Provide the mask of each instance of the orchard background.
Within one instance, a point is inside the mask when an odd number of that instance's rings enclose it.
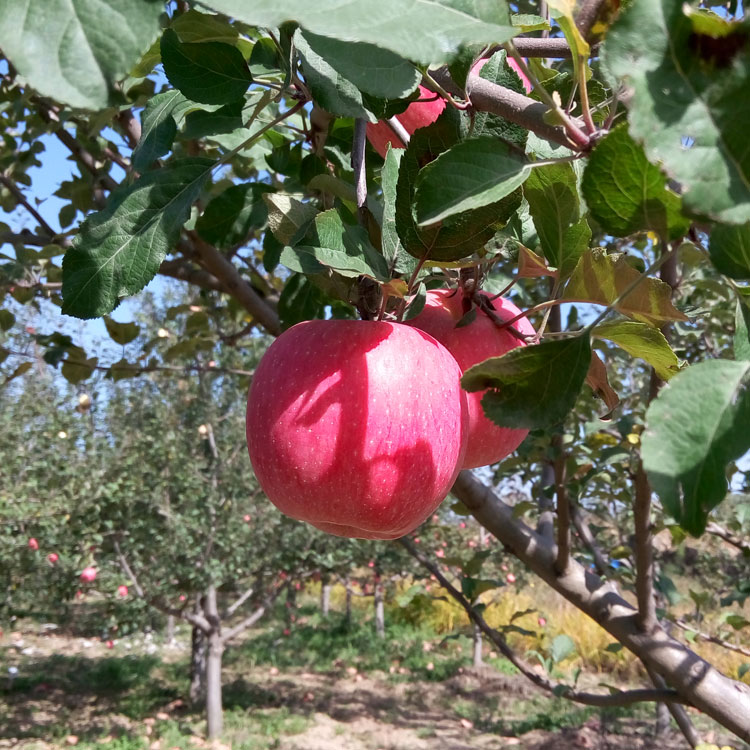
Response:
[[[750,744],[749,568],[750,333],[750,23],[738,2],[715,6],[667,0],[556,0],[541,5],[490,0],[270,1],[0,0],[0,422],[0,612],[3,700],[0,746],[152,748],[218,746],[245,748],[675,747]],[[465,306],[457,327],[476,332],[485,318],[507,331],[482,299],[505,296],[535,327],[519,346],[468,369],[461,381],[497,425],[529,433],[503,461],[459,474],[446,501],[419,527],[396,542],[340,538],[281,515],[263,494],[247,457],[244,402],[257,364],[275,337],[307,319],[414,322],[434,289],[454,288]]]

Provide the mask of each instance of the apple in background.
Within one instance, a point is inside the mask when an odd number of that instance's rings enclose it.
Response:
[[[114,646],[114,641],[110,639],[106,641],[106,646],[108,649],[112,649]]]
[[[59,558],[58,554],[53,552],[53,553],[48,553],[47,558],[50,563],[54,565],[58,562]]]
[[[32,537],[33,538],[29,538],[28,542],[28,546],[30,549],[35,551],[39,549],[39,545],[37,539]]]
[[[511,584],[512,584],[516,582],[516,576],[511,572],[506,575],[506,581]]]
[[[249,515],[244,515],[243,519],[245,523],[250,523],[251,521],[251,516]]]
[[[456,328],[457,324],[465,314],[463,294],[460,290],[443,289],[429,291],[423,311],[405,324],[416,327],[428,333],[444,345],[455,358],[463,373],[472,366],[489,358],[500,356],[513,348],[526,345],[507,330],[501,329],[482,311],[478,309],[475,320],[467,325]],[[528,434],[528,430],[498,427],[486,417],[482,409],[481,399],[485,392],[467,393],[469,416],[469,429],[467,450],[462,468],[467,469],[491,464],[501,460],[514,451]],[[521,312],[513,303],[503,297],[490,303],[501,320],[508,320]],[[533,335],[535,330],[525,317],[513,324],[517,331],[526,335]]]
[[[126,598],[128,595],[128,587],[125,585],[120,585],[117,589],[117,595],[121,598]]]
[[[466,443],[467,401],[459,386],[460,368],[451,354],[431,336],[412,327],[385,322],[342,320],[311,320],[292,326],[273,342],[256,369],[248,397],[247,436],[250,459],[263,491],[282,512],[338,536],[391,539],[405,535],[425,521],[448,493],[463,462]]]
[[[547,623],[546,619],[544,617],[540,616],[538,619],[538,623],[539,627],[545,627]]]
[[[410,135],[419,128],[425,127],[435,122],[446,106],[446,102],[440,96],[420,85],[419,89],[420,99],[411,103],[404,112],[395,117]],[[400,140],[385,120],[367,124],[367,137],[371,144],[380,155],[385,158],[389,142],[393,148],[405,148],[405,144]]]
[[[80,578],[81,580],[87,583],[91,583],[96,579],[97,575],[97,571],[94,567],[88,566],[81,571]]]

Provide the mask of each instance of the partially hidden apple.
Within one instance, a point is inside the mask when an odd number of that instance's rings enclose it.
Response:
[[[467,312],[462,291],[453,289],[429,290],[423,311],[407,323],[428,333],[440,342],[454,356],[463,373],[472,366],[489,358],[500,356],[512,349],[526,344],[507,330],[501,329],[481,310],[477,310],[476,318],[467,325],[455,327]],[[473,468],[494,463],[504,458],[514,451],[528,434],[528,430],[498,427],[485,416],[481,404],[483,392],[467,393],[469,416],[469,428],[467,450],[462,468]],[[508,320],[522,312],[506,298],[497,298],[490,303],[499,319]],[[518,333],[531,336],[536,332],[526,318],[521,318],[513,324]]]
[[[445,100],[435,93],[420,85],[419,90],[420,98],[410,104],[404,112],[395,117],[410,135],[416,130],[427,126],[435,122],[446,106]],[[405,144],[394,132],[387,122],[382,120],[375,123],[367,123],[367,138],[378,153],[385,158],[389,142],[393,148],[405,148]]]
[[[85,582],[90,583],[94,581],[97,576],[97,569],[91,566],[86,566],[82,571],[80,575],[80,579]]]
[[[33,538],[29,538],[28,543],[28,547],[32,550],[36,551],[39,549],[39,545],[37,539],[32,537]]]
[[[125,585],[120,585],[117,589],[117,595],[121,598],[127,598],[128,594],[128,587]]]
[[[249,455],[259,483],[270,500],[284,513],[339,536],[391,539],[405,535],[427,519],[447,494],[463,462],[466,445],[467,399],[459,387],[460,368],[450,353],[430,335],[409,326],[385,322],[342,320],[313,320],[294,325],[273,342],[255,370],[248,398],[247,433]]]
[[[54,565],[58,562],[59,558],[58,554],[54,552],[47,554],[47,558],[50,563]]]

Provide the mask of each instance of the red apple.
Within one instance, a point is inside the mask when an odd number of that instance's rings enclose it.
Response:
[[[420,85],[419,87],[420,99],[411,103],[404,112],[395,117],[410,135],[419,128],[425,127],[435,122],[446,106],[444,99]],[[405,145],[384,120],[379,122],[367,124],[367,138],[378,153],[385,159],[388,143],[394,148],[405,148]]]
[[[186,597],[184,594],[180,594],[178,598],[180,602],[182,602],[186,601]]]
[[[249,515],[245,515],[243,518],[244,522],[249,523],[250,523],[251,519],[251,516]]]
[[[250,458],[260,485],[268,497],[281,511],[335,535],[366,538],[397,539],[420,525],[446,496],[462,464],[466,439],[466,402],[459,385],[460,368],[448,351],[430,336],[409,326],[384,322],[341,320],[313,320],[294,325],[273,342],[256,369],[248,398],[247,435]]]
[[[499,356],[524,343],[505,329],[501,329],[482,311],[478,309],[476,319],[467,325],[457,328],[456,323],[466,314],[462,292],[450,289],[428,291],[424,310],[407,324],[427,332],[445,346],[455,358],[463,373],[472,366],[489,358]],[[468,393],[469,427],[467,451],[462,468],[473,468],[494,463],[504,458],[514,451],[528,434],[528,430],[498,427],[485,416],[481,404],[482,392]],[[521,312],[513,303],[506,299],[500,298],[490,303],[501,320],[508,320]],[[533,335],[535,330],[525,317],[513,324],[517,331],[526,335]]]
[[[47,558],[50,563],[54,565],[58,562],[59,558],[58,554],[53,552],[47,555]]]
[[[538,623],[539,627],[545,627],[547,623],[546,619],[545,618],[540,616],[538,619]]]
[[[516,582],[516,578],[514,574],[513,573],[509,573],[506,575],[506,579],[508,583],[512,584]]]
[[[29,538],[28,543],[28,547],[33,550],[35,551],[39,549],[39,545],[37,539],[32,537],[33,538]]]
[[[444,557],[445,553],[443,549],[442,548],[438,548],[435,553],[437,557],[442,558]]]
[[[110,639],[106,641],[106,646],[108,649],[112,649],[114,646],[114,641]]]
[[[88,566],[82,570],[80,575],[80,579],[85,582],[90,583],[95,580],[97,575],[97,571],[94,567]]]
[[[121,598],[126,598],[128,595],[128,587],[125,585],[120,585],[117,589],[117,595]]]

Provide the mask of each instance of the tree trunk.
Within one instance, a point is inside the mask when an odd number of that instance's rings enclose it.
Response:
[[[168,615],[167,619],[165,636],[166,634],[166,641],[168,645],[173,645],[175,642],[175,615]]]
[[[345,590],[346,594],[345,599],[345,616],[347,625],[351,625],[352,613],[352,593],[350,581],[348,577],[345,580]]]
[[[330,611],[330,607],[331,585],[328,576],[324,576],[321,581],[321,597],[320,602],[321,616],[324,618],[328,618]]]
[[[385,620],[384,603],[383,588],[380,576],[377,572],[374,577],[374,595],[375,617],[375,624],[376,636],[379,638],[385,638]]]
[[[198,627],[193,624],[191,635],[190,683],[189,696],[191,704],[195,707],[199,707],[204,704],[206,693],[206,675],[207,641],[205,633]]]
[[[206,591],[204,610],[205,615],[212,627],[208,635],[208,652],[206,666],[206,703],[207,735],[208,739],[215,739],[221,736],[223,728],[222,685],[221,673],[222,669],[223,644],[216,598],[216,588],[211,584]]]
[[[481,629],[474,623],[473,630],[473,666],[476,668],[483,666],[483,642]]]

